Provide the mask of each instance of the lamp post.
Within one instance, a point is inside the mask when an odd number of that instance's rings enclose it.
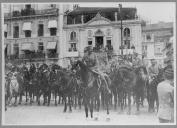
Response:
[[[121,28],[121,55],[123,55],[123,42],[122,29],[123,29],[122,22],[122,11],[121,13],[122,9],[122,4],[119,4],[119,11],[118,9],[120,16],[121,26],[120,30]]]

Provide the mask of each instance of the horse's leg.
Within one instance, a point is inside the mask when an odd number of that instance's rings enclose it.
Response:
[[[105,98],[106,105],[107,111],[107,115],[106,120],[109,121],[110,120],[109,113],[109,100],[111,96],[108,94],[107,94]]]
[[[85,109],[86,119],[88,118],[88,98],[87,100],[86,96],[84,96],[84,105]]]
[[[104,108],[105,102],[104,104],[105,98],[104,93],[105,92],[101,91],[101,99],[103,110]]]
[[[14,105],[17,106],[17,96],[19,95],[15,94],[15,100]]]
[[[81,110],[81,94],[79,94],[78,99],[79,110],[80,108]]]
[[[78,99],[78,96],[76,92],[74,96],[75,100],[74,103],[75,101],[74,105],[75,109],[76,109],[78,101],[77,103]]]
[[[129,91],[128,94],[128,113],[126,114],[130,115],[131,113],[131,91]]]
[[[51,94],[51,89],[50,86],[47,93],[48,95],[47,94],[48,99],[48,106],[50,106]]]
[[[67,101],[66,96],[63,96],[64,104],[64,111],[62,112],[66,112],[67,108]]]
[[[136,98],[135,96],[136,100],[135,98],[136,102],[136,107],[137,109],[136,114],[139,114],[140,101],[140,96],[139,92],[136,92]]]
[[[92,98],[91,97],[90,109],[91,118],[93,118],[93,103],[94,99]]]
[[[71,105],[72,100],[72,96],[68,96],[69,102],[69,111],[72,112],[72,103]]]
[[[158,93],[156,91],[156,98],[155,96],[156,100],[157,111],[158,113],[159,108],[159,104]]]
[[[55,102],[55,106],[57,106],[57,89],[54,90]]]
[[[96,120],[98,120],[99,116],[100,103],[99,93],[96,97],[97,104],[96,107],[97,105],[96,112],[95,116],[96,114],[95,119]]]
[[[32,98],[32,90],[33,92],[32,87],[34,85],[30,84],[29,87],[29,95],[30,99],[30,103],[31,105],[33,101]]]
[[[40,102],[41,90],[38,88],[37,101],[38,105],[40,105]]]
[[[117,107],[117,95],[116,91],[113,92],[114,98],[114,108],[116,111]]]
[[[119,99],[121,110],[120,112],[122,112],[124,108],[123,99],[123,92],[124,94],[123,90],[119,92]]]
[[[97,107],[97,103],[98,105],[96,98],[94,98],[94,102],[95,110]]]
[[[20,89],[19,98],[19,106],[21,104],[22,100],[23,91],[21,90]]]
[[[7,94],[5,94],[5,111],[7,111],[7,101],[8,99]]]
[[[123,98],[124,102],[123,100],[125,106],[124,106],[126,109],[127,105],[127,101],[126,103],[127,99],[127,94],[128,93],[124,92],[124,100]]]
[[[11,87],[9,90],[9,94],[8,105],[11,106],[11,102],[13,95]]]
[[[46,89],[43,93],[43,101],[44,99],[43,104],[44,106],[46,102]]]
[[[25,91],[26,101],[26,105],[27,103],[27,85],[25,83]]]

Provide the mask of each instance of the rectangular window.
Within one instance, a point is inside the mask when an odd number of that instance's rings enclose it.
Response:
[[[157,45],[159,44],[155,45],[155,55],[159,56],[157,55],[163,55],[162,48],[163,50],[163,46],[161,45]]]
[[[29,30],[24,31],[25,33],[25,37],[31,37],[31,31]]]
[[[88,45],[91,46],[92,45],[92,41],[88,41]]]
[[[147,34],[149,35],[146,35],[146,40],[149,41],[151,40],[151,35]]]
[[[14,26],[14,30],[13,37],[15,38],[19,38],[19,26]]]
[[[113,48],[111,44],[111,40],[107,40],[106,43],[107,41],[106,46],[106,48],[109,50],[113,50]]]
[[[4,32],[4,37],[7,38],[7,32]]]
[[[50,35],[52,36],[56,36],[57,30],[57,28],[50,28]]]
[[[44,49],[43,42],[39,42],[38,45],[38,51],[42,52]]]
[[[17,44],[12,45],[15,47],[13,47],[14,49],[14,54],[15,58],[18,58],[19,52],[19,45]]]
[[[38,29],[38,36],[43,36],[44,34],[44,25],[43,24],[39,24]]]
[[[73,52],[77,51],[77,44],[75,43],[70,43],[70,45],[69,52]]]
[[[25,5],[26,10],[27,9],[31,9],[31,5],[30,4],[26,4],[28,5]]]

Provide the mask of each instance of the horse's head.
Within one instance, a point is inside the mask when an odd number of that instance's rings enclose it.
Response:
[[[136,75],[140,78],[144,80],[148,79],[147,78],[147,72],[146,67],[141,66],[135,69],[135,71]]]

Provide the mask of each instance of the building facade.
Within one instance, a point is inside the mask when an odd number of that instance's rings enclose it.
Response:
[[[18,10],[11,10],[11,13],[4,14],[4,22],[5,50],[5,54],[7,57],[24,60],[46,61],[47,62],[55,61],[63,66],[68,66],[70,58],[81,57],[84,55],[84,51],[85,47],[90,46],[95,49],[99,49],[107,47],[109,49],[111,48],[116,55],[120,54],[120,48],[121,44],[124,49],[129,50],[133,46],[135,47],[135,51],[140,55],[142,55],[142,32],[141,21],[138,19],[136,14],[137,12],[136,8],[121,8],[121,11],[117,8],[104,8],[84,7],[80,7],[76,6],[72,9],[70,5],[64,5],[52,5],[46,9],[39,10],[35,5],[24,5]]]
[[[121,37],[121,17],[122,19],[122,46],[128,50],[131,49],[132,46],[134,46],[136,51],[140,56],[142,53],[142,47],[141,32],[142,34],[141,25],[141,21],[137,18],[136,13],[136,8],[122,8],[121,13],[120,12],[117,8],[103,8],[83,7],[76,7],[74,10],[65,15],[64,20],[63,35],[65,35],[63,41],[66,45],[63,45],[63,49],[64,56],[62,57],[74,57],[81,56],[81,58],[84,54],[84,48],[90,45],[93,49],[106,48],[104,47],[113,48],[113,52],[118,55],[119,53],[120,55]]]
[[[167,43],[168,43],[170,39],[173,35],[173,23],[171,22],[167,23],[163,22],[160,22],[156,24],[149,24],[143,27],[142,28],[142,42],[144,58],[144,59],[148,61],[146,62],[150,64],[150,59],[156,59],[159,64],[163,66],[164,60],[166,57],[166,53],[164,51],[165,48]]]
[[[25,4],[27,5],[18,5],[17,7],[19,8],[14,9],[16,6],[8,6],[12,9],[10,9],[10,13],[4,13],[4,21],[5,53],[6,58],[11,59],[11,60],[16,59],[26,61],[44,61],[48,62],[53,61],[57,61],[58,63],[60,56],[60,41],[61,39],[60,34],[62,33],[63,21],[64,12],[68,9],[68,7],[64,5],[48,5],[48,7],[44,9],[40,10],[38,9],[37,5]]]

